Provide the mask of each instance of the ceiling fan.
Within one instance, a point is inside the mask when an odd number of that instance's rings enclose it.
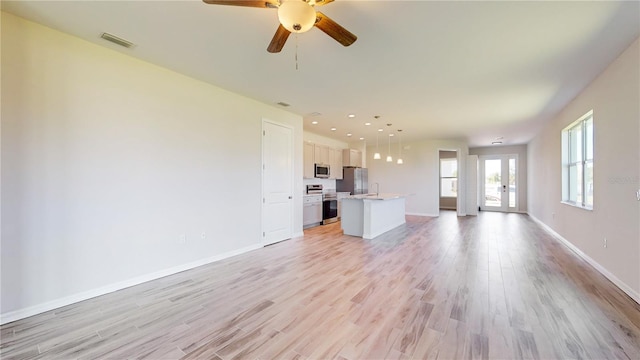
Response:
[[[268,0],[254,1],[232,0],[202,0],[207,4],[240,6],[264,8],[278,8],[279,26],[267,49],[269,53],[277,53],[281,51],[287,39],[292,32],[299,33],[305,32],[315,26],[340,43],[344,46],[349,46],[357,40],[356,36],[334,21],[322,13],[315,10],[314,6],[321,6],[332,2],[335,0]]]

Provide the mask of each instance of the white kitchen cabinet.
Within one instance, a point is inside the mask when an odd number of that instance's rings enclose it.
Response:
[[[330,163],[329,147],[325,145],[315,144],[314,147],[314,157],[315,163],[320,164],[329,165]]]
[[[343,168],[343,150],[330,147],[326,145],[316,144],[306,141],[303,144],[303,178],[315,178],[315,164],[329,165],[330,169],[330,179],[343,179],[342,166]]]
[[[343,179],[343,173],[342,169],[343,165],[342,151],[341,149],[337,149],[329,148],[330,162],[330,179]]]
[[[315,178],[315,173],[314,175],[315,170],[314,166],[315,162],[314,157],[315,148],[314,143],[304,142],[303,147],[303,178]]]
[[[303,227],[305,228],[320,224],[322,221],[322,195],[307,195],[303,197]]]
[[[362,167],[362,155],[361,151],[354,149],[344,149],[343,152],[343,166],[354,167]]]

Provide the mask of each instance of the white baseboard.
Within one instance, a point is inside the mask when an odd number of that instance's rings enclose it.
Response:
[[[86,300],[147,282],[201,266],[264,247],[260,243],[207,258],[180,265],[112,284],[95,289],[75,294],[40,304],[2,314],[0,314],[0,324],[4,324],[18,320]]]
[[[304,236],[304,232],[303,231],[299,231],[301,232],[295,233],[293,234],[292,239],[300,237],[303,237]]]
[[[532,219],[561,242],[561,243],[567,247],[592,266],[598,271],[629,296],[637,303],[640,304],[640,293],[636,292],[629,286],[618,278],[597,262],[590,257],[577,247],[546,224],[534,216],[530,214],[529,215]]]
[[[430,217],[439,217],[439,214],[420,213],[416,213],[406,212],[405,215],[417,216]]]

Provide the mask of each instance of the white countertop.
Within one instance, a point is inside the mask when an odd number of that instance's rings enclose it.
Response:
[[[381,193],[377,194],[374,193],[372,194],[352,195],[344,199],[351,199],[374,200],[390,200],[394,199],[403,198],[407,196],[406,194],[385,193]]]

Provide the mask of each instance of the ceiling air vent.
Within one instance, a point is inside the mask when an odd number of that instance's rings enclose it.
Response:
[[[131,48],[135,46],[135,44],[131,42],[111,34],[105,32],[101,34],[101,38],[126,48]]]
[[[283,102],[278,102],[277,104],[283,107],[289,107],[290,105],[290,104]]]

